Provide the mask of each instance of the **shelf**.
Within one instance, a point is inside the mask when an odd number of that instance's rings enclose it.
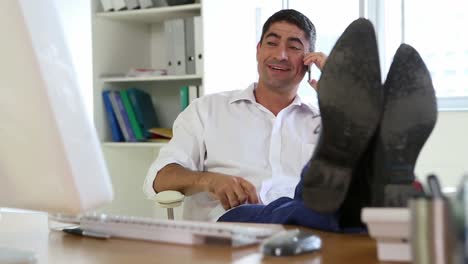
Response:
[[[124,77],[120,76],[106,77],[102,77],[100,78],[102,82],[112,83],[129,82],[148,82],[169,81],[181,81],[181,80],[185,81],[189,80],[196,81],[201,81],[202,77],[203,76],[197,75],[162,75],[164,76],[142,77]]]
[[[200,15],[201,5],[199,2],[194,4],[190,4],[173,6],[163,7],[159,7],[144,9],[128,10],[120,11],[100,12],[95,15],[99,18],[111,19],[113,20],[128,21],[146,23],[156,23],[161,22],[168,19],[175,18],[180,18],[193,16]]]
[[[132,147],[130,148],[144,147],[148,148],[149,147],[157,148],[165,146],[168,143],[166,142],[104,142],[101,144],[105,147]]]

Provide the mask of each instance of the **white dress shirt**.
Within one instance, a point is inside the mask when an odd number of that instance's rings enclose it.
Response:
[[[295,188],[300,178],[300,174],[303,167],[310,158],[317,141],[321,120],[317,109],[310,105],[303,103],[297,95],[292,103],[275,115],[255,100],[254,91],[256,84],[252,84],[247,89],[220,93],[204,96],[192,102],[175,120],[173,128],[173,137],[169,143],[161,149],[158,157],[150,167],[143,188],[147,196],[154,196],[153,182],[159,170],[171,163],[176,163],[190,170],[215,172],[243,177],[254,185],[262,203],[266,204],[282,196],[293,197]],[[206,192],[202,192],[186,197],[184,203],[183,218],[190,220],[207,220],[214,221],[225,212],[220,202]]]

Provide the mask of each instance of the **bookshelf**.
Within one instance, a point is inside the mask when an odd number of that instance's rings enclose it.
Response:
[[[173,122],[180,112],[179,97],[179,90],[180,86],[193,85],[201,86],[203,79],[203,75],[169,75],[146,77],[126,77],[125,73],[132,68],[146,68],[165,69],[167,60],[167,50],[164,32],[164,21],[176,18],[182,18],[201,15],[201,5],[200,1],[190,4],[142,9],[107,12],[103,12],[100,1],[92,2],[93,69],[94,121],[101,142],[111,142],[110,130],[102,100],[102,91],[108,89],[117,90],[135,87],[148,92],[152,97],[158,118],[162,127],[172,127]],[[103,144],[104,147],[161,147],[161,144],[144,142],[140,143],[133,143]],[[200,89],[199,94],[204,94]]]
[[[175,18],[182,18],[202,15],[202,4],[199,0],[192,4],[145,9],[111,12],[103,12],[100,0],[90,0],[92,13],[92,40],[93,90],[94,123],[101,143],[106,163],[113,181],[115,196],[114,202],[101,210],[106,213],[132,215],[161,218],[166,219],[166,210],[157,207],[143,195],[141,188],[148,168],[157,156],[161,147],[168,143],[162,142],[113,142],[102,98],[102,90],[120,90],[135,87],[150,93],[161,127],[171,127],[175,119],[180,112],[180,104],[179,89],[183,86],[195,85],[200,86],[204,83],[204,75],[169,75],[150,77],[125,77],[130,68],[143,68],[166,69],[168,56],[164,31],[164,21]],[[181,211],[175,210],[176,218],[180,218]],[[203,90],[199,89],[199,95],[204,94]]]

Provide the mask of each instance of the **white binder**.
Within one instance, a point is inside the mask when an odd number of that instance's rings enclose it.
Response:
[[[167,20],[165,21],[164,22],[164,35],[166,43],[166,54],[167,58],[166,63],[167,74],[170,75],[174,75],[175,71],[174,64],[175,64],[174,59],[175,61],[173,42],[173,35],[172,30],[173,32],[172,24],[171,20]]]
[[[181,19],[174,19],[165,21],[165,29],[168,53],[168,75],[186,75],[185,46],[185,40],[184,19],[180,18]]]
[[[112,0],[113,9],[116,11],[123,10],[127,8],[127,6],[125,0]]]
[[[125,0],[127,9],[130,10],[136,9],[140,7],[138,0]]]
[[[190,86],[189,87],[189,96],[188,100],[189,104],[199,97],[199,95],[198,86],[192,85]]]
[[[149,8],[153,7],[157,7],[168,6],[168,4],[166,0],[139,0],[140,5],[141,9]]]
[[[153,3],[152,0],[139,0],[140,5],[141,9],[143,9],[153,7]]]
[[[189,74],[203,75],[203,44],[202,21],[200,16],[196,16],[194,17],[190,17],[185,19],[185,26],[186,48],[186,73]]]
[[[113,5],[112,0],[101,0],[101,2],[103,9],[104,12],[111,11],[115,10]]]
[[[168,4],[167,0],[152,0],[154,7],[159,7],[168,6]]]

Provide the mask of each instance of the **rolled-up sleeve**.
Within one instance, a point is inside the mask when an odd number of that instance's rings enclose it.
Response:
[[[174,163],[178,164],[188,169],[196,171],[202,171],[203,167],[205,152],[205,145],[203,137],[204,132],[202,119],[200,113],[202,112],[199,106],[198,100],[194,100],[176,119],[173,126],[173,136],[169,143],[163,147],[162,147],[156,160],[153,162],[148,170],[143,186],[144,193],[149,197],[153,197],[156,193],[153,187],[153,183],[159,170],[169,164]]]

